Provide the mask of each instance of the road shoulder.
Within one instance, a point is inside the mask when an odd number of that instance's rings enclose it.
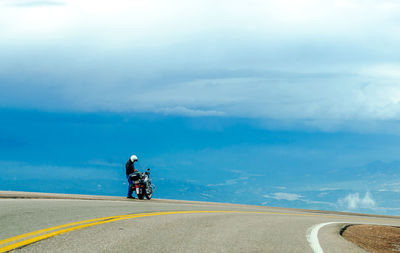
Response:
[[[371,225],[348,225],[342,233],[342,237],[353,243],[370,252],[375,253],[400,252],[400,228],[391,226]]]
[[[335,223],[322,227],[319,232],[318,237],[319,241],[324,253],[348,252],[357,253],[368,253],[365,250],[343,238],[340,234],[340,232],[344,226],[349,225],[342,223]]]

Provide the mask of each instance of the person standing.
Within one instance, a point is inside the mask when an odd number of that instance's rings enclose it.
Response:
[[[134,163],[138,161],[138,159],[136,155],[132,155],[128,161],[127,161],[125,166],[126,168],[126,175],[129,185],[128,194],[127,198],[131,198],[134,199],[134,197],[132,195],[133,191],[132,187],[133,183],[131,179],[130,174],[131,174],[138,171],[134,166]]]

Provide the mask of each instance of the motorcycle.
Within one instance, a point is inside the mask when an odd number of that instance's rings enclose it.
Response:
[[[155,186],[151,183],[150,172],[150,168],[149,168],[145,171],[147,172],[142,173],[138,171],[133,173],[128,176],[130,176],[133,183],[131,187],[132,187],[132,190],[136,192],[138,199],[144,199],[145,196],[149,201],[152,197],[152,195],[155,190]]]

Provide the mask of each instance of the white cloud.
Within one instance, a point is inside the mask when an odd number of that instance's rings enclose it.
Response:
[[[167,115],[180,115],[196,117],[199,116],[221,116],[225,115],[225,113],[220,111],[210,110],[204,110],[192,109],[181,106],[176,106],[178,107],[174,107],[170,108],[171,107],[164,108],[160,108],[159,111]]]
[[[148,35],[150,40],[162,36],[169,43],[178,39],[182,39],[182,35],[203,33],[215,30],[221,31],[236,28],[238,32],[245,31],[259,34],[268,37],[271,33],[275,35],[298,36],[302,34],[318,36],[345,34],[353,37],[370,33],[375,28],[384,22],[389,25],[381,28],[385,30],[392,29],[396,26],[391,22],[391,18],[396,15],[400,5],[396,1],[322,0],[250,0],[245,2],[238,0],[224,0],[217,3],[211,0],[195,1],[173,0],[167,2],[158,0],[136,1],[117,0],[111,3],[105,0],[91,1],[68,0],[62,11],[65,15],[59,16],[53,16],[53,22],[46,23],[34,12],[39,12],[45,16],[49,16],[53,10],[34,10],[25,13],[31,14],[29,19],[35,24],[47,27],[58,26],[67,22],[79,30],[93,28],[102,32],[91,36],[117,35],[124,37],[128,36],[136,38],[140,38],[142,34]],[[24,0],[17,3],[53,3],[57,1],[38,1]],[[28,32],[27,24],[19,22],[14,25],[22,28],[21,31]],[[17,2],[13,0],[5,0],[3,6]],[[101,29],[106,23],[114,29]],[[370,25],[370,30],[364,32],[365,25]],[[70,33],[71,31],[62,30],[57,33]],[[123,41],[117,40],[113,42],[123,43]]]
[[[320,192],[318,195],[318,197],[323,197],[329,194],[328,192]]]
[[[400,191],[400,181],[396,181],[398,180],[391,182],[386,182],[382,184],[380,189],[377,190],[380,192],[392,192],[399,193]]]
[[[240,177],[238,178],[225,180],[223,183],[211,184],[207,184],[208,187],[227,186],[232,185],[234,185],[242,181],[244,181],[248,180],[249,177]]]
[[[318,189],[318,191],[323,191],[321,192],[330,191],[334,191],[341,190],[341,188],[331,187],[325,187]]]
[[[375,76],[376,77],[391,78],[399,80],[400,76],[400,64],[394,64],[393,63],[389,64],[373,65],[372,65],[368,67],[362,71],[362,74]],[[397,96],[400,94],[396,94]]]
[[[292,201],[299,201],[303,202],[307,204],[316,205],[320,206],[321,205],[333,207],[337,206],[333,203],[332,203],[325,201],[316,201],[308,199],[301,195],[300,194],[290,193],[277,192],[270,195],[268,194],[264,194],[263,197],[271,199],[281,200]]]
[[[46,0],[45,1],[41,0],[5,0],[2,2],[8,5],[6,6],[19,7],[24,7],[28,8],[39,7],[43,7],[60,6],[64,6],[65,4],[66,3],[62,1]]]
[[[360,198],[360,197],[359,193],[355,193],[349,194],[345,197],[338,200],[339,205],[344,206],[349,209],[353,209],[366,208],[372,208],[376,207],[376,203],[374,199],[372,197],[370,193],[371,192],[366,192],[363,198]]]
[[[139,95],[139,99],[146,105],[148,98],[153,98],[156,105],[162,106],[172,102],[189,106],[204,105],[209,105],[213,107],[212,114],[254,117],[263,117],[275,119],[293,119],[347,120],[351,119],[364,120],[387,120],[400,118],[400,108],[397,104],[400,100],[400,84],[385,84],[380,82],[366,85],[359,81],[352,82],[342,77],[310,77],[306,80],[283,76],[278,86],[275,80],[267,78],[239,78],[204,80],[198,80],[176,85],[170,90],[155,90],[143,97]],[[186,107],[176,107],[175,111],[180,111],[186,115]],[[319,82],[325,82],[324,86]]]
[[[272,188],[278,189],[281,190],[285,190],[288,188],[284,186],[273,186]]]
[[[278,200],[284,200],[293,201],[301,199],[304,196],[297,194],[291,193],[287,193],[277,192],[279,193],[274,193],[271,195],[267,195],[269,194],[262,195],[266,198],[270,198]]]
[[[229,172],[234,174],[238,174],[239,175],[235,178],[226,180],[225,181],[221,183],[211,184],[207,184],[208,187],[227,186],[231,185],[235,185],[239,183],[246,184],[248,184],[248,181],[256,177],[263,177],[266,175],[259,174],[249,173],[242,170],[230,169],[232,170],[228,170]],[[220,160],[222,156],[221,155],[217,155],[217,159]],[[208,158],[210,159],[210,157],[208,154]],[[207,153],[209,152],[208,150]]]

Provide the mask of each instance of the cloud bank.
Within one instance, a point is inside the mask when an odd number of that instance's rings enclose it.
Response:
[[[2,32],[0,43],[0,106],[56,110],[129,112],[148,112],[196,117],[203,116],[245,117],[265,119],[300,121],[328,129],[347,121],[370,122],[400,120],[400,68],[399,17],[400,5],[397,1],[321,0],[283,0],[219,1],[187,1],[175,0],[166,2],[154,0],[144,1],[83,1],[70,0],[56,8],[48,8],[42,3],[59,3],[46,1],[22,1],[17,3],[38,3],[41,8],[12,8],[7,3],[0,5],[0,28]]]

